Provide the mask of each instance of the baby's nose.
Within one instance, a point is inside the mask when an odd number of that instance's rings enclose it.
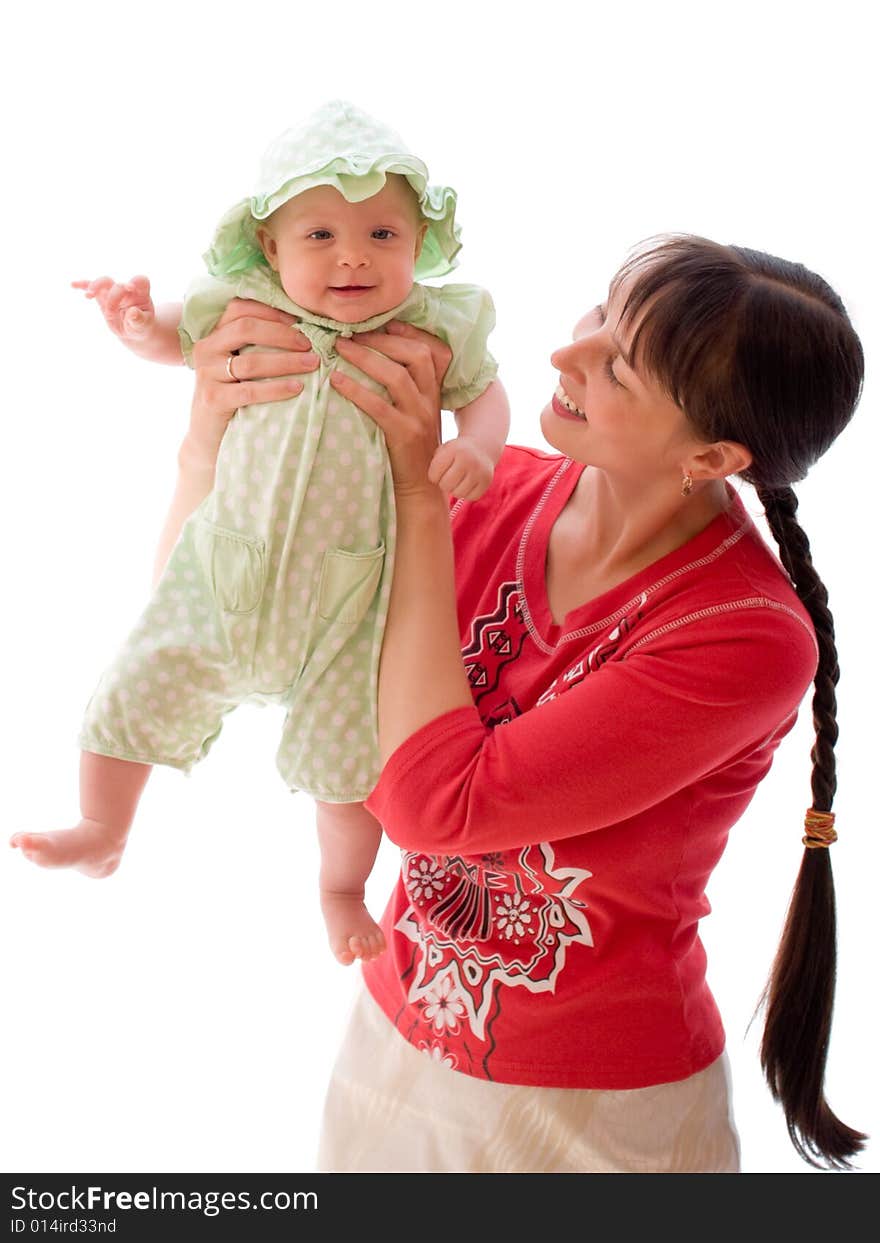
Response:
[[[369,257],[367,253],[359,248],[353,247],[340,249],[339,260],[340,265],[351,267],[356,267],[367,266],[369,263]]]

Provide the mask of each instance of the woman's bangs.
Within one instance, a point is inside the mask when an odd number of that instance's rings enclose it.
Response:
[[[650,239],[628,257],[611,282],[610,293],[626,290],[620,318],[624,328],[634,327],[629,344],[633,364],[652,377],[683,410],[700,404],[701,390],[726,371],[737,317],[731,314],[733,304],[739,300],[740,283],[736,263],[726,249],[705,240],[688,236]]]

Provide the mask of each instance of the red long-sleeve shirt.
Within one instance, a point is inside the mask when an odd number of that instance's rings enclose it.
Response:
[[[363,968],[368,989],[407,1040],[465,1073],[511,1083],[588,1088],[636,1088],[683,1078],[709,1065],[724,1049],[723,1027],[707,983],[697,920],[709,910],[703,891],[731,828],[749,803],[815,674],[816,648],[812,625],[787,578],[737,499],[696,538],[554,625],[547,601],[544,571],[549,533],[584,468],[561,456],[508,446],[483,499],[452,508],[461,645],[475,706],[449,711],[418,730],[392,754],[367,804],[403,853],[401,876],[383,919],[389,951]]]

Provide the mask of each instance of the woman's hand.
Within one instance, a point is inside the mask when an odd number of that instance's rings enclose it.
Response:
[[[440,385],[452,356],[450,348],[437,338],[410,325],[392,321],[384,332],[357,334],[356,338],[337,338],[336,347],[339,355],[385,387],[388,398],[374,392],[337,369],[331,374],[330,381],[336,389],[376,422],[384,433],[391,463],[397,499],[420,493],[437,494],[429,471],[440,442]]]
[[[237,409],[250,404],[282,400],[301,393],[304,385],[296,376],[316,369],[319,362],[304,334],[296,329],[297,320],[291,315],[256,301],[236,299],[229,303],[213,331],[194,345],[193,356],[196,378],[189,433],[182,449],[182,459],[205,466],[213,464],[226,427]],[[244,354],[238,352],[249,346],[256,347]]]

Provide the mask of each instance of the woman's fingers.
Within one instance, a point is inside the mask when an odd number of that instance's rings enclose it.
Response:
[[[387,435],[393,430],[393,425],[399,421],[400,410],[382,395],[368,388],[350,376],[338,370],[330,373],[329,380],[332,386],[361,410],[372,418]]]
[[[233,299],[226,307],[214,331],[207,340],[216,338],[227,353],[251,345],[262,345],[282,349],[311,349],[310,342],[296,327],[298,321],[295,317],[278,309],[256,301],[243,299]],[[222,331],[222,342],[219,335]]]
[[[319,360],[316,354],[310,351],[281,351],[265,352],[257,350],[251,350],[246,353],[233,355],[231,371],[236,382],[274,378],[284,375],[298,375],[314,370],[318,365]],[[227,369],[228,354],[219,359],[217,377],[228,381],[231,378]]]
[[[449,346],[434,335],[405,322],[393,320],[386,325],[386,334],[390,334],[394,338],[411,341],[425,345],[430,350],[438,384],[442,382],[452,358],[452,351]]]
[[[198,380],[207,389],[215,390],[209,396],[223,409],[282,399],[303,391],[303,383],[298,377],[315,369],[318,364],[317,356],[309,353],[276,351],[271,353],[251,352],[244,354],[209,355],[206,359],[194,351],[194,361]],[[231,375],[227,363],[231,358]]]
[[[225,325],[221,322],[200,344],[205,344],[208,353],[225,356],[249,346],[265,347],[283,351],[306,351],[311,349],[311,344],[304,334],[289,324],[256,316],[249,316],[228,321]]]
[[[290,324],[297,323],[295,317],[286,312],[256,300],[237,298],[233,298],[226,306],[217,324],[222,325],[243,317],[265,319]]]
[[[426,340],[407,340],[383,333],[359,334],[357,340],[338,338],[335,346],[341,357],[385,388],[388,394],[378,393],[339,369],[331,372],[330,381],[336,389],[376,422],[385,436],[398,498],[435,489],[427,472],[440,439],[440,394],[437,359],[444,370],[447,364],[440,351],[434,352]]]
[[[367,375],[382,384],[388,391],[395,406],[403,407],[419,393],[426,395],[436,394],[439,388],[433,352],[426,342],[405,340],[380,333],[359,334],[358,341],[347,338],[338,338],[336,345],[337,351]]]
[[[303,391],[303,383],[290,376],[285,376],[280,378],[221,384],[215,381],[205,395],[213,408],[219,412],[227,412],[246,406],[283,400],[297,395]]]
[[[193,432],[200,443],[218,443],[226,424],[236,410],[245,406],[288,399],[302,392],[304,386],[299,376],[315,369],[320,364],[307,338],[297,329],[295,317],[264,304],[236,298],[229,303],[217,325],[209,335],[193,345],[193,361],[196,372],[196,388],[191,421]]]
[[[279,344],[272,350],[251,350],[240,355],[236,337],[225,337],[225,329],[217,329],[207,337],[195,343],[193,350],[193,362],[197,371],[225,383],[288,377],[312,371],[319,365],[318,358],[305,338],[305,348],[296,344],[291,348],[290,329],[276,323],[275,328],[285,336],[278,337]],[[231,374],[226,367],[232,356]]]
[[[442,381],[452,357],[451,348],[438,338],[410,325],[394,321],[387,325],[388,332],[376,331],[358,334],[352,338],[342,338],[346,341],[364,345],[375,351],[408,367],[423,366],[428,360],[438,385]]]
[[[231,381],[225,369],[225,364],[221,364],[218,371],[216,365],[196,367],[196,387],[200,400],[217,413],[230,414],[237,409],[244,406],[287,399],[303,391],[303,382],[295,375],[289,374]],[[235,356],[233,371],[234,375],[242,359],[242,356]]]

